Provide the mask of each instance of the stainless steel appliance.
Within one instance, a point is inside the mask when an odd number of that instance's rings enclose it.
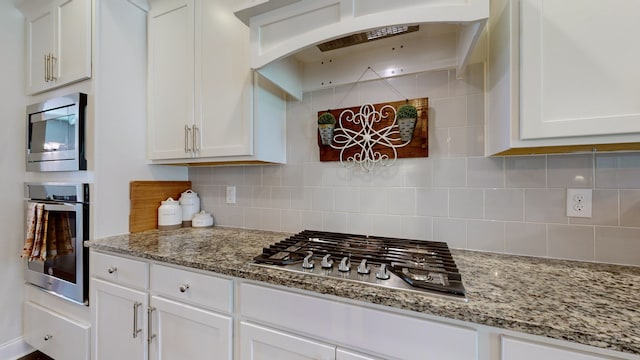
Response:
[[[40,103],[32,104],[27,107],[27,116],[26,167],[27,171],[45,172],[52,171],[71,171],[86,170],[87,166],[85,155],[85,113],[87,102],[87,95],[82,93],[76,93],[51,99]]]
[[[466,300],[462,278],[446,243],[361,235],[306,230],[263,249],[263,253],[254,258],[256,265],[282,269],[314,275],[364,283],[384,287],[431,293]]]
[[[27,228],[27,239],[29,235],[30,217],[29,210],[39,206],[46,214],[41,216],[46,220],[42,232],[49,242],[58,241],[58,252],[57,256],[52,250],[44,259],[27,259],[27,268],[25,272],[25,280],[50,292],[88,306],[88,249],[84,247],[84,241],[89,240],[89,184],[48,183],[26,183],[25,188],[25,216]],[[66,252],[61,251],[59,241],[66,241],[69,245]]]

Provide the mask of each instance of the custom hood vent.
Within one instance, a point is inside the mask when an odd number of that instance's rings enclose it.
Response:
[[[355,80],[349,77],[354,73],[359,74],[369,66],[385,76],[456,67],[457,73],[462,75],[489,15],[489,0],[405,0],[399,1],[375,0],[247,0],[234,14],[250,28],[250,49],[251,67],[294,97],[300,99],[303,91],[308,91],[329,84],[333,86]],[[326,63],[331,63],[331,68],[306,68]],[[344,48],[359,45],[352,50]],[[399,50],[390,54],[389,49]]]
[[[339,49],[386,38],[412,32],[419,31],[419,25],[408,26],[389,26],[351,35],[322,43],[317,45],[318,49],[323,52]]]

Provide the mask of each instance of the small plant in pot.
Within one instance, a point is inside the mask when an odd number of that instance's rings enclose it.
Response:
[[[330,145],[333,137],[333,132],[335,127],[336,121],[335,116],[328,112],[325,112],[318,117],[318,129],[320,134],[321,140],[322,145]]]
[[[405,104],[398,108],[396,116],[400,133],[401,140],[404,142],[408,142],[412,139],[415,127],[417,120],[417,108],[409,104]]]

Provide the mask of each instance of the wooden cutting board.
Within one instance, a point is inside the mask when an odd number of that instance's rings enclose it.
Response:
[[[158,208],[163,200],[171,197],[175,200],[179,199],[181,193],[191,188],[191,181],[130,181],[130,204],[129,227],[130,234],[147,230],[156,229],[158,225],[157,212]]]

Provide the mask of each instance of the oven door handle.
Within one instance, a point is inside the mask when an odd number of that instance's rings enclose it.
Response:
[[[79,204],[63,203],[58,203],[54,204],[48,203],[41,203],[44,204],[44,210],[49,211],[75,211],[76,209]]]

